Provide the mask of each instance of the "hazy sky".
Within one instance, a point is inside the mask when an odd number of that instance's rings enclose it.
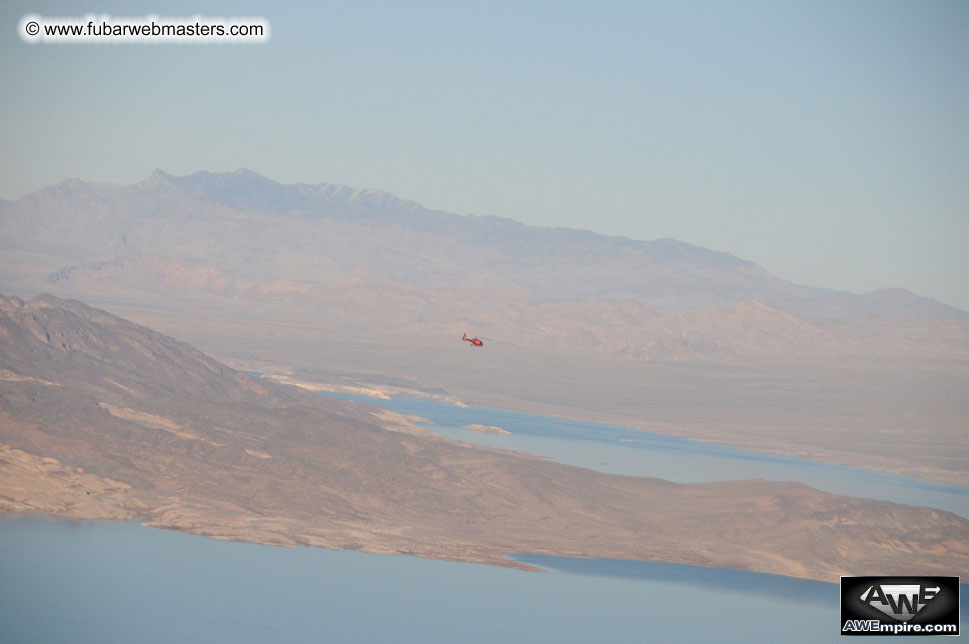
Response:
[[[175,174],[246,167],[283,183],[324,181],[380,189],[447,211],[510,217],[530,224],[582,228],[641,239],[669,237],[737,254],[788,280],[860,292],[898,285],[969,310],[969,2],[864,0],[731,2],[311,2],[291,4],[227,2],[14,2],[3,3],[0,43],[0,197],[11,199],[68,177],[128,184],[142,179],[157,167]],[[271,41],[264,45],[27,45],[17,34],[17,21],[26,13],[73,16],[99,12],[119,16],[263,16],[272,24]]]

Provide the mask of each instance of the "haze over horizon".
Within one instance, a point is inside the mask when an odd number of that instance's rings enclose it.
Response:
[[[763,2],[682,6],[621,3],[602,9],[545,4],[468,7],[429,3],[405,7],[372,3],[331,5],[315,8],[205,2],[168,4],[164,15],[263,16],[273,25],[269,44],[244,46],[27,45],[13,28],[23,14],[81,15],[87,12],[67,3],[10,3],[0,11],[8,27],[0,41],[0,75],[6,83],[0,134],[6,142],[0,175],[0,198],[13,199],[69,177],[122,184],[137,183],[157,167],[176,175],[245,167],[281,183],[332,183],[383,190],[433,209],[510,218],[530,225],[574,228],[644,240],[671,238],[742,257],[789,281],[860,293],[896,286],[969,310],[969,260],[963,244],[969,237],[969,127],[969,82],[960,70],[968,56],[969,6],[955,2],[782,5]],[[96,11],[118,17],[159,13],[152,4],[105,2]]]
[[[317,3],[212,0],[126,1],[8,0],[0,12],[0,462],[0,540],[12,544],[0,567],[0,627],[17,641],[193,640],[347,640],[484,641],[633,640],[655,630],[668,640],[824,641],[877,617],[958,634],[953,578],[969,578],[969,242],[969,1],[917,0],[512,2],[333,0]],[[187,545],[152,549],[163,529],[184,533],[220,571],[197,570]],[[934,595],[890,603],[899,576],[916,576]],[[398,602],[369,601],[385,590],[388,596],[455,598],[424,613]],[[286,568],[281,553],[315,548],[349,551]],[[529,583],[538,567],[552,572],[556,594]],[[862,580],[885,584],[880,613]],[[129,566],[123,550],[151,557],[156,566]],[[232,543],[265,544],[231,560]],[[118,532],[107,521],[147,526]],[[77,603],[78,584],[95,589]]]

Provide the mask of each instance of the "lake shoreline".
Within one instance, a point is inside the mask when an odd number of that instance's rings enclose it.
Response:
[[[573,571],[560,559],[543,574],[527,574],[520,570],[407,557],[370,557],[366,553],[312,548],[266,548],[245,543],[220,543],[171,530],[148,530],[136,522],[79,521],[22,516],[0,518],[0,536],[8,556],[0,560],[0,623],[4,624],[5,642],[66,641],[82,644],[122,641],[239,642],[291,641],[296,642],[343,641],[448,642],[638,641],[647,632],[661,641],[715,641],[728,628],[735,641],[762,643],[820,641],[836,620],[838,589],[831,584],[719,569],[593,560],[575,562]],[[687,619],[701,605],[709,619]],[[738,613],[740,607],[759,616],[755,623]]]
[[[801,445],[791,445],[785,448],[728,432],[702,433],[689,426],[669,427],[659,423],[638,424],[629,416],[572,409],[564,412],[562,406],[524,401],[507,395],[489,394],[487,404],[467,401],[467,397],[450,394],[430,394],[420,389],[387,386],[375,383],[357,386],[347,386],[329,382],[298,380],[273,374],[251,372],[263,377],[318,393],[377,403],[399,397],[410,398],[465,408],[482,406],[574,422],[616,426],[644,432],[779,456],[799,458],[825,464],[857,468],[873,472],[910,476],[930,482],[969,487],[969,472],[954,472],[938,468],[920,467],[875,455],[863,456]]]

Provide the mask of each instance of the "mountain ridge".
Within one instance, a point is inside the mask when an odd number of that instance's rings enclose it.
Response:
[[[969,358],[969,327],[953,320],[922,322],[873,317],[829,321],[805,319],[751,298],[732,305],[713,305],[687,311],[657,309],[635,300],[587,300],[539,303],[524,295],[491,290],[402,285],[359,277],[347,282],[324,284],[311,281],[240,278],[211,267],[195,265],[160,256],[140,256],[67,266],[48,276],[51,286],[85,293],[119,288],[193,301],[209,301],[215,309],[249,301],[248,313],[254,317],[267,309],[292,321],[303,320],[333,330],[354,327],[365,333],[396,333],[406,337],[445,337],[456,322],[488,330],[487,335],[525,346],[541,344],[557,351],[587,350],[637,360],[725,360],[755,356],[796,356],[907,355],[950,359]]]
[[[969,319],[969,313],[900,289],[883,289],[860,295],[800,285],[777,278],[752,262],[729,254],[670,239],[645,241],[565,228],[533,227],[502,217],[454,214],[428,208],[380,190],[356,189],[336,184],[281,184],[244,168],[231,173],[201,172],[179,177],[157,170],[140,182],[128,186],[68,180],[0,205],[0,219],[8,248],[54,248],[72,261],[141,251],[186,258],[209,258],[216,268],[233,271],[250,270],[256,277],[281,276],[281,267],[269,255],[291,256],[303,275],[312,275],[324,258],[335,271],[324,281],[363,273],[372,278],[422,285],[438,285],[453,281],[526,291],[537,301],[562,301],[595,298],[634,298],[663,309],[684,309],[756,299],[806,318],[842,318],[875,314],[922,320]],[[268,247],[260,254],[253,251],[257,239]],[[280,225],[293,229],[292,235],[273,228]]]

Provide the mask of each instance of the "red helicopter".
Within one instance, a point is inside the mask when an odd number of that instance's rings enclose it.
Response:
[[[476,337],[468,338],[465,332],[462,337],[462,340],[469,342],[472,346],[477,347],[483,347],[483,341]]]

